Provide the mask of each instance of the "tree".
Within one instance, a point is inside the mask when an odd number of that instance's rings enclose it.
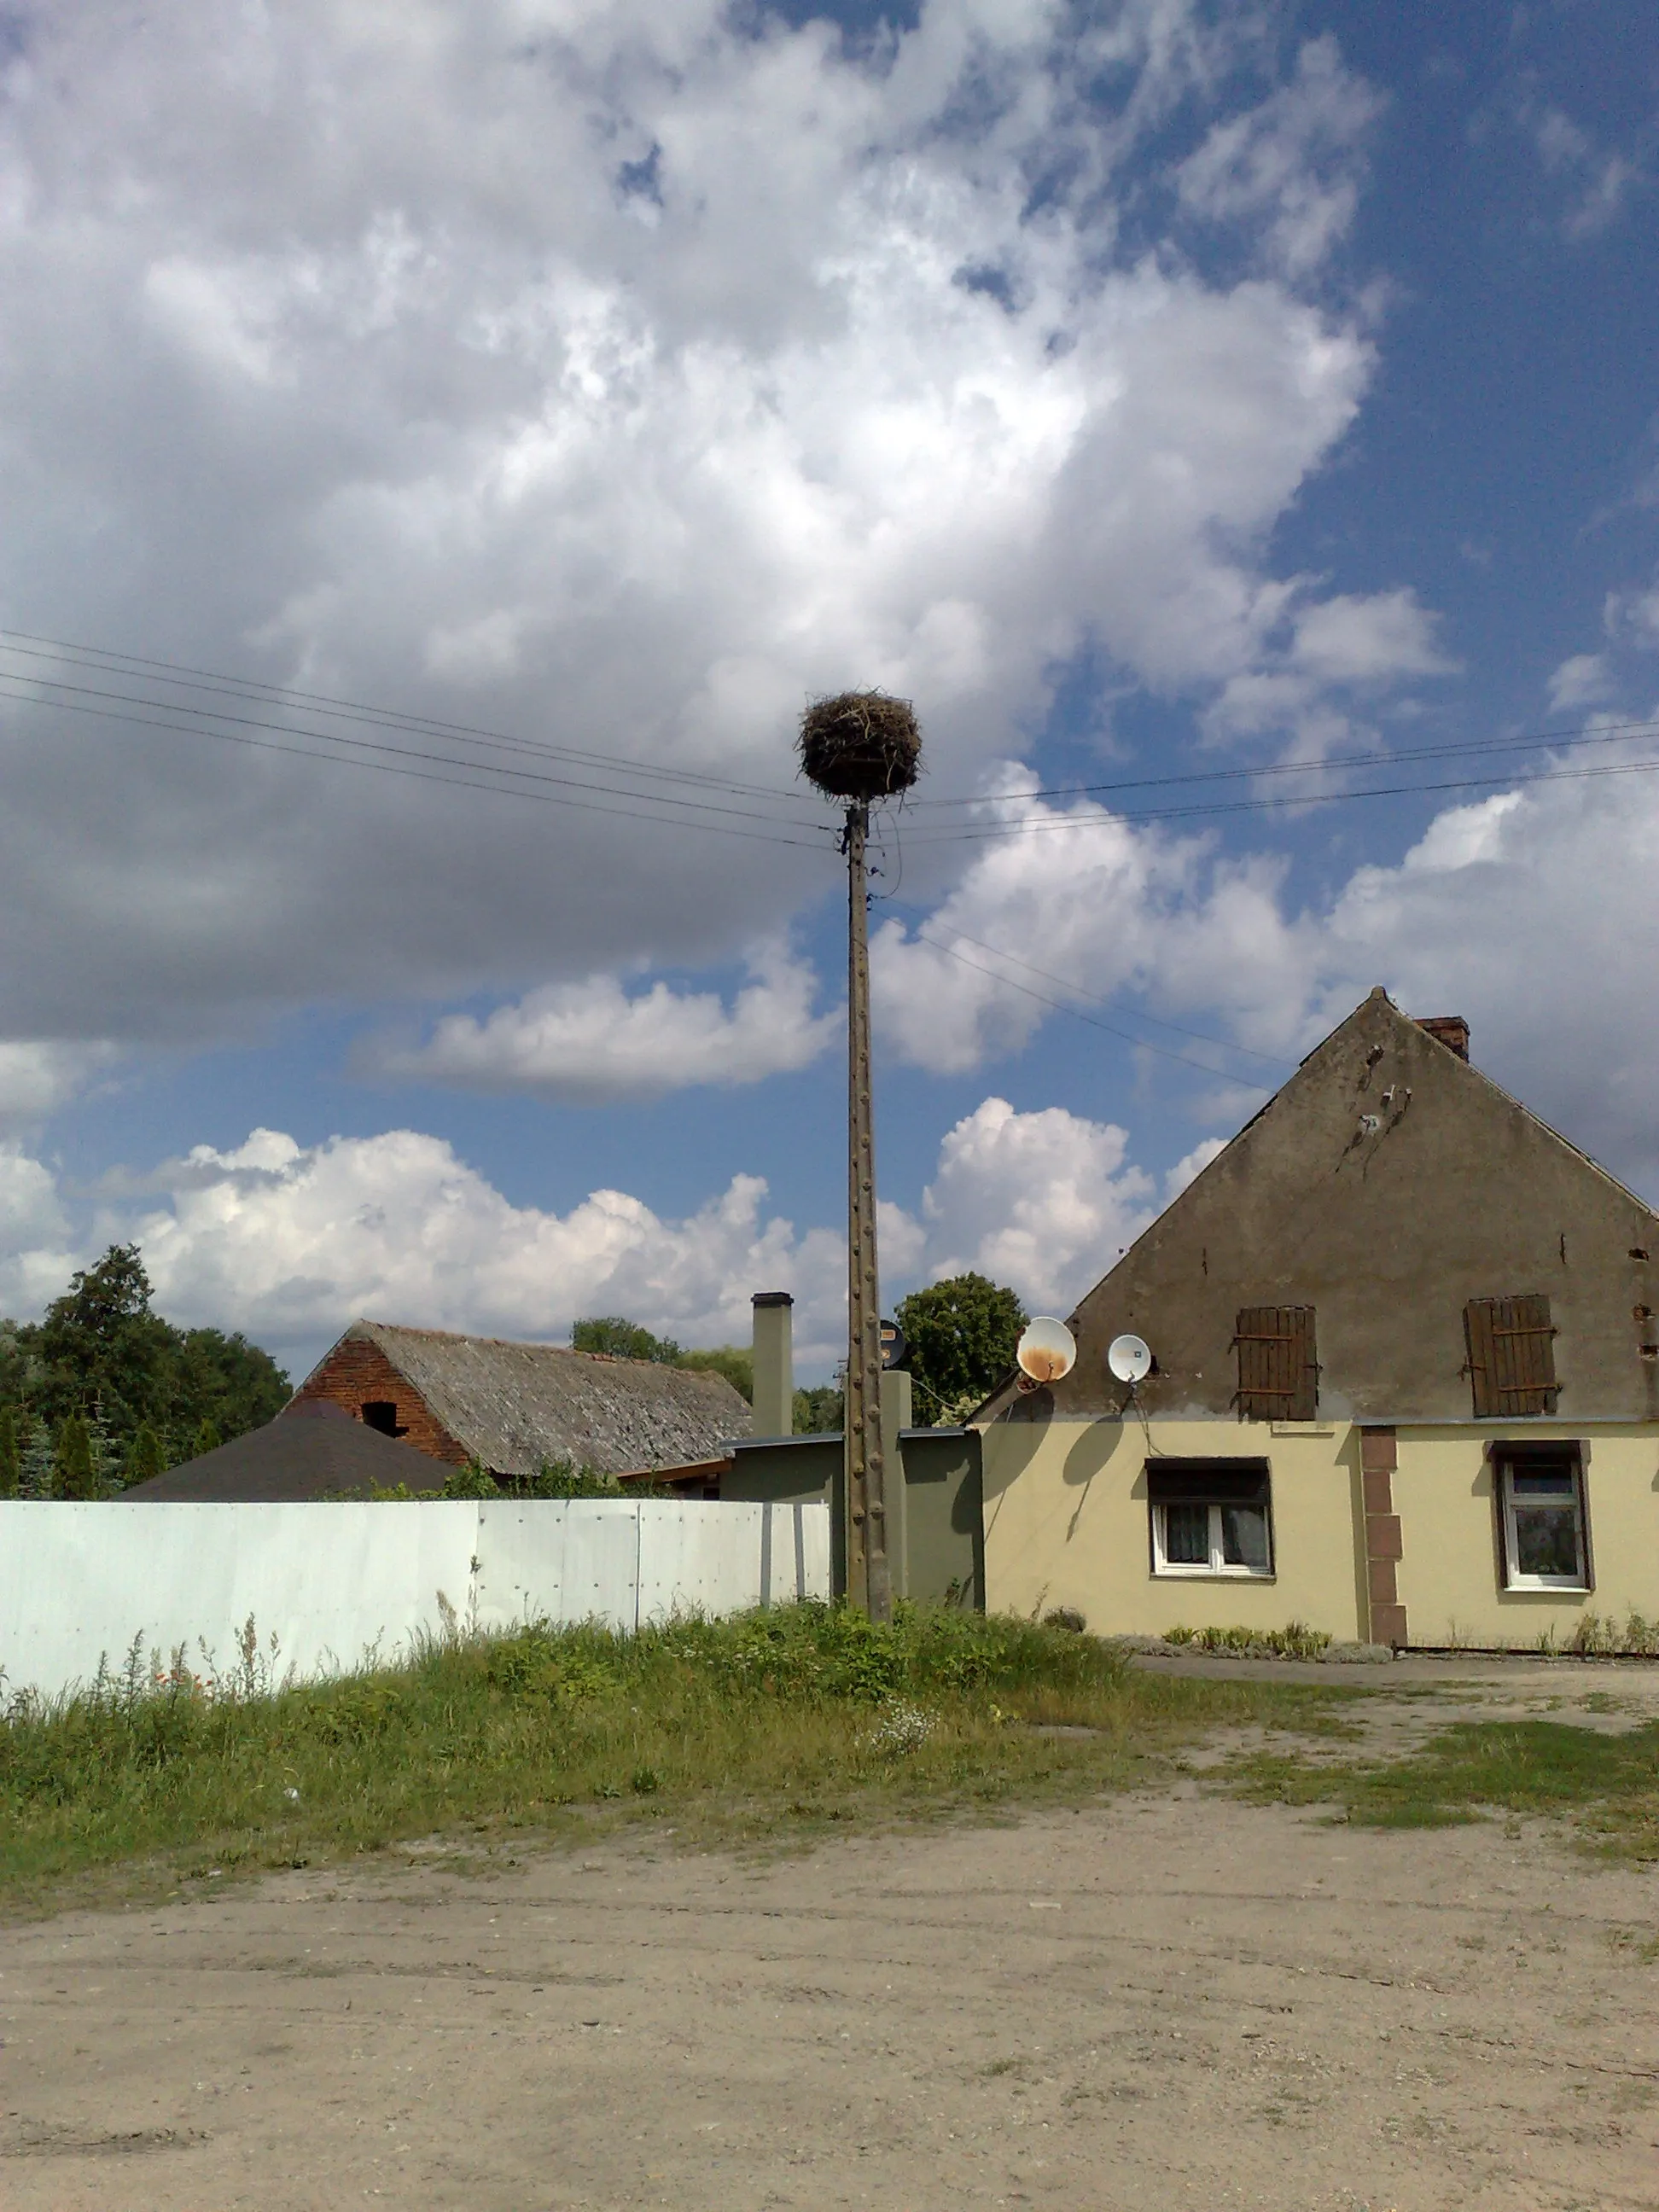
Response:
[[[211,1419],[204,1417],[198,1428],[191,1453],[192,1458],[198,1458],[219,1448],[222,1441],[218,1429]]]
[[[36,1419],[28,1423],[28,1439],[23,1449],[21,1474],[21,1495],[33,1499],[50,1499],[54,1491],[54,1457],[52,1434],[45,1422]]]
[[[91,1432],[85,1419],[77,1413],[70,1413],[61,1423],[57,1434],[54,1462],[54,1487],[57,1495],[64,1499],[83,1501],[98,1496],[98,1486],[94,1464]]]
[[[109,1468],[125,1464],[139,1428],[147,1425],[171,1442],[175,1457],[205,1420],[223,1437],[237,1436],[272,1419],[288,1400],[288,1378],[266,1352],[241,1336],[209,1328],[179,1330],[152,1310],[149,1281],[137,1246],[112,1246],[94,1267],[80,1271],[37,1326],[0,1322],[0,1403],[54,1429],[72,1414],[92,1419]]]
[[[15,1417],[10,1406],[0,1407],[0,1498],[12,1498],[18,1495],[21,1468]]]
[[[157,1477],[165,1470],[165,1460],[160,1438],[153,1426],[147,1421],[138,1426],[126,1455],[123,1470],[123,1486],[129,1488]]]
[[[832,1384],[798,1389],[793,1393],[793,1431],[798,1435],[832,1434],[842,1431],[844,1425],[844,1395],[840,1388]]]
[[[683,1370],[691,1371],[712,1371],[722,1375],[747,1402],[753,1403],[754,1384],[752,1352],[749,1348],[728,1346],[682,1352],[672,1364]]]
[[[896,1318],[908,1341],[906,1366],[928,1401],[928,1418],[960,1419],[1000,1382],[1015,1364],[1016,1346],[1028,1316],[1016,1292],[970,1271],[913,1292],[897,1305]]]
[[[619,1316],[582,1317],[573,1325],[572,1347],[581,1352],[669,1364],[677,1364],[684,1357],[683,1347],[672,1339],[659,1339],[647,1329]]]

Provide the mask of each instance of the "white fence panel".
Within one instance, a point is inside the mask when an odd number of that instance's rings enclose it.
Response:
[[[471,1502],[433,1501],[415,1505],[8,1501],[0,1505],[0,1664],[8,1690],[31,1685],[50,1692],[94,1676],[101,1658],[118,1668],[136,1636],[166,1658],[182,1644],[193,1671],[203,1671],[202,1644],[224,1672],[236,1661],[238,1636],[251,1614],[264,1654],[276,1636],[276,1673],[313,1676],[356,1665],[371,1647],[388,1660],[408,1650],[412,1637],[443,1627],[439,1593],[464,1617],[468,1606],[479,1509]]]
[[[0,1687],[54,1692],[94,1678],[101,1660],[117,1669],[135,1638],[166,1660],[182,1644],[193,1670],[203,1671],[202,1644],[222,1672],[235,1665],[242,1626],[252,1615],[264,1656],[276,1638],[273,1673],[307,1678],[357,1666],[371,1650],[388,1661],[405,1655],[421,1634],[443,1632],[447,1606],[462,1627],[497,1628],[536,1617],[568,1624],[593,1618],[624,1632],[678,1610],[718,1616],[755,1605],[830,1595],[830,1528],[825,1505],[650,1499],[501,1502],[222,1504],[0,1501]]]
[[[660,1501],[660,1510],[641,1522],[639,1571],[639,1616],[641,1623],[659,1622],[676,1613],[726,1614],[769,1599],[761,1584],[764,1522],[769,1508],[752,1502],[731,1502],[713,1506],[700,1501]]]
[[[536,1618],[567,1626],[592,1619],[628,1633],[636,1627],[641,1512],[648,1503],[653,1510],[671,1510],[655,1501],[547,1500],[483,1504],[480,1515],[476,1620],[482,1628],[496,1628]]]

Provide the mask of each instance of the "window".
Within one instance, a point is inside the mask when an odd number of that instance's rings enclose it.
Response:
[[[1151,1522],[1152,1571],[1156,1575],[1267,1577],[1273,1572],[1268,1468],[1266,1461],[1161,1461],[1147,1463],[1146,1474]]]
[[[406,1434],[406,1429],[399,1426],[397,1420],[398,1407],[394,1401],[364,1401],[361,1407],[362,1420],[365,1425],[389,1437],[398,1437]]]
[[[1549,1298],[1537,1294],[1510,1297],[1470,1300],[1464,1310],[1468,1367],[1475,1419],[1506,1419],[1529,1415],[1552,1415],[1556,1410],[1558,1390]]]
[[[1510,1589],[1589,1589],[1590,1581],[1582,1455],[1577,1443],[1554,1448],[1494,1447],[1504,1582]]]
[[[1237,1316],[1235,1340],[1238,1359],[1237,1404],[1242,1419],[1311,1421],[1316,1417],[1318,1369],[1316,1355],[1315,1310],[1307,1306],[1270,1306],[1242,1310]]]

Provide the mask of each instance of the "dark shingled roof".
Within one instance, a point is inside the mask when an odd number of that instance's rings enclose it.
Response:
[[[122,1498],[149,1502],[269,1502],[301,1500],[400,1486],[416,1492],[441,1492],[450,1469],[423,1453],[365,1426],[326,1401],[294,1404],[270,1423],[120,1494]]]
[[[726,1378],[711,1371],[684,1370],[655,1363],[583,1353],[562,1346],[469,1336],[358,1320],[344,1334],[373,1342],[418,1391],[431,1413],[471,1456],[498,1474],[532,1476],[546,1461],[566,1459],[612,1475],[706,1462],[720,1457],[725,1440],[750,1432],[750,1407]]]

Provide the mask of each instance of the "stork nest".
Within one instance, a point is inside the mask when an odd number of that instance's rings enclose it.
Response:
[[[895,795],[909,788],[918,779],[921,738],[911,703],[877,690],[860,690],[817,700],[802,714],[799,745],[803,772],[821,791],[838,798],[867,800]]]

